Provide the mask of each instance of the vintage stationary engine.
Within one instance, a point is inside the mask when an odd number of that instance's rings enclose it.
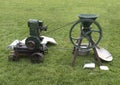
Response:
[[[32,63],[38,63],[43,62],[44,56],[43,56],[47,50],[47,46],[43,44],[41,44],[41,43],[43,39],[44,38],[40,36],[40,34],[43,30],[45,31],[47,30],[47,26],[43,26],[43,21],[32,19],[31,18],[28,22],[29,31],[30,31],[29,35],[30,36],[25,39],[25,43],[20,43],[22,42],[17,43],[17,44],[14,48],[14,49],[9,56],[8,59],[14,61],[18,61],[21,55],[24,56],[22,55],[30,57]]]
[[[43,38],[41,37],[40,36],[40,32],[44,30],[45,32],[47,29],[46,25],[44,28],[43,23],[44,22],[37,20],[29,20],[28,22],[28,26],[30,29],[30,36],[26,39],[25,44],[29,50],[36,50],[40,49],[43,50],[43,45],[42,47],[41,42]]]

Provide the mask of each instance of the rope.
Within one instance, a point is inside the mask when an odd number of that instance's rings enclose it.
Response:
[[[46,34],[48,34],[54,31],[54,32],[58,30],[63,29],[63,28],[68,26],[76,22],[77,20],[70,22],[64,25],[52,30],[45,33],[43,33],[43,35]],[[68,48],[59,48],[55,47],[51,49],[63,50],[65,50],[70,51],[74,49]],[[49,47],[48,49],[50,49]]]
[[[74,21],[70,22],[62,26],[52,30],[42,34],[47,34],[52,32],[55,31],[56,31],[63,28],[68,26],[76,22],[77,21]]]
[[[69,48],[63,48],[53,47],[52,49],[63,50],[65,50],[70,51],[74,49]],[[48,49],[50,49],[49,47]]]

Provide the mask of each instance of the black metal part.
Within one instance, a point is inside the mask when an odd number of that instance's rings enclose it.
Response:
[[[14,52],[13,50],[9,56],[8,55],[8,60],[11,61],[18,61],[20,57],[21,56],[25,56],[29,58],[30,58],[32,63],[38,63],[43,62],[43,57],[45,56],[43,56],[47,50],[45,47],[43,50],[39,49],[31,50],[26,47],[26,45],[21,45],[20,43],[15,46],[17,47],[14,47]]]

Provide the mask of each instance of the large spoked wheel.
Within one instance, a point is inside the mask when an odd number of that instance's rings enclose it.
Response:
[[[37,53],[33,53],[31,56],[31,62],[34,63],[40,63],[44,61],[44,57],[42,53],[36,52]]]
[[[82,19],[78,20],[78,21],[74,23],[69,32],[69,36],[70,40],[74,46],[75,47],[79,48],[81,50],[87,51],[91,49],[92,48],[93,48],[98,45],[98,44],[100,41],[102,37],[102,31],[101,27],[98,22],[94,21],[96,20],[88,19]],[[89,25],[89,27],[87,26],[85,27],[84,23],[89,23],[86,25]]]

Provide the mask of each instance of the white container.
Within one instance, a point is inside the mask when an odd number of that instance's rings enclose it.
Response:
[[[95,68],[95,63],[88,63],[84,64],[84,67],[82,68],[88,68],[92,69]]]

